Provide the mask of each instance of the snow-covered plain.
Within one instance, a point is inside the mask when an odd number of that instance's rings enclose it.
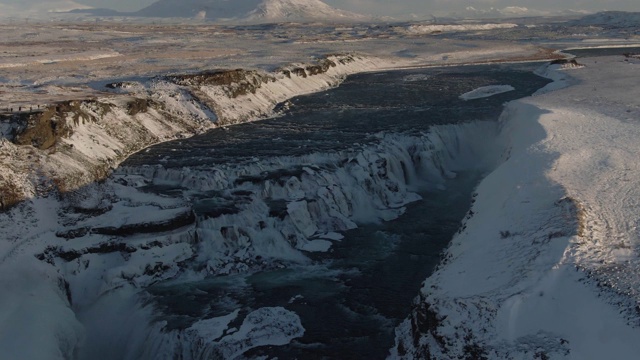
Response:
[[[636,195],[634,158],[639,104],[633,83],[637,78],[638,59],[613,58],[583,61],[587,68],[540,71],[558,81],[535,97],[508,104],[499,127],[494,124],[478,123],[437,127],[424,136],[381,135],[378,144],[337,153],[295,158],[285,157],[243,166],[231,164],[214,172],[170,171],[162,168],[124,169],[112,177],[106,177],[123,158],[149,144],[205,131],[222,121],[239,122],[270,115],[274,104],[291,96],[336,86],[346,74],[399,67],[548,58],[552,51],[529,43],[517,44],[503,40],[501,28],[476,29],[467,34],[434,39],[423,33],[407,35],[408,24],[399,28],[314,26],[249,29],[216,26],[168,25],[164,34],[155,25],[93,24],[1,24],[7,52],[2,54],[1,80],[0,109],[44,105],[64,100],[78,100],[60,121],[73,128],[52,150],[11,143],[14,127],[3,121],[0,149],[2,190],[17,188],[30,199],[0,214],[0,288],[0,349],[12,358],[51,359],[91,358],[97,351],[113,358],[155,358],[179,353],[184,359],[219,354],[232,358],[255,346],[280,345],[302,335],[299,316],[283,308],[259,308],[240,319],[237,312],[202,320],[172,332],[156,322],[140,291],[155,282],[173,278],[192,279],[310,262],[305,252],[327,250],[343,231],[366,221],[390,220],[403,213],[405,205],[419,198],[410,187],[418,180],[437,188],[447,178],[464,169],[493,170],[479,187],[472,213],[453,242],[440,269],[426,281],[411,317],[398,330],[393,357],[436,358],[481,355],[497,359],[542,357],[583,359],[604,357],[631,358],[636,354],[638,287]],[[194,219],[186,201],[145,193],[137,187],[150,184],[227,191],[240,210],[205,219]],[[158,75],[193,74],[196,70],[245,67],[271,76],[263,88],[230,96],[237,88],[178,84]],[[334,56],[336,66],[321,74],[288,77],[284,71],[313,65],[318,58],[347,49],[360,51],[343,64]],[[301,169],[295,177],[252,180],[285,167]],[[285,202],[283,213],[271,217],[265,198]],[[52,175],[69,175],[71,180],[48,181]],[[112,91],[103,85],[120,82]],[[36,336],[40,346],[28,346]],[[574,38],[562,44],[581,42]]]

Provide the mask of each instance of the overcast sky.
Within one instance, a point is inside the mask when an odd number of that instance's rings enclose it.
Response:
[[[640,11],[640,0],[635,0],[325,0],[326,3],[339,8],[356,12],[377,15],[398,15],[415,13],[419,14],[442,13],[462,10],[470,6],[480,10],[485,10],[492,7],[500,9],[509,6],[519,6],[542,11],[573,10],[586,10],[590,11],[611,10]],[[79,3],[96,7],[109,8],[124,11],[133,11],[143,8],[157,0],[72,0]],[[0,10],[2,4],[11,5],[21,5],[54,2],[66,0],[0,0]],[[229,0],[231,4],[234,0]]]

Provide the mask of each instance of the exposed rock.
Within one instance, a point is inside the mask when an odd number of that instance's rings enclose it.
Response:
[[[85,236],[90,233],[93,234],[108,235],[124,237],[137,234],[150,233],[156,233],[170,231],[195,223],[196,219],[195,215],[191,210],[180,214],[170,219],[154,222],[150,222],[124,225],[119,227],[98,227],[90,228],[84,227],[55,234],[66,239],[72,239]]]
[[[169,79],[179,85],[196,87],[205,86],[223,86],[227,94],[230,98],[234,98],[251,93],[255,93],[256,89],[260,88],[263,83],[270,82],[274,82],[275,78],[269,75],[253,70],[234,69],[236,70],[220,70],[188,75],[171,76]]]
[[[5,211],[9,209],[18,203],[23,200],[23,195],[16,187],[11,185],[4,177],[0,172],[0,211]]]
[[[551,65],[568,65],[578,67],[584,67],[584,65],[577,62],[578,61],[574,58],[575,59],[557,59],[550,62]]]
[[[14,142],[19,145],[31,145],[39,149],[44,150],[48,149],[54,146],[59,138],[64,137],[69,137],[72,133],[72,124],[76,125],[80,122],[91,121],[91,116],[81,110],[80,107],[81,101],[68,101],[52,105],[43,111],[29,114],[27,117],[27,125],[26,129],[17,135]],[[69,119],[72,123],[67,121]]]
[[[54,247],[48,247],[43,253],[35,255],[37,258],[44,261],[52,261],[53,258],[59,258],[69,262],[77,259],[86,254],[104,254],[117,252],[126,253],[132,253],[137,251],[139,249],[120,242],[110,242],[108,243],[103,243],[97,246],[91,247],[81,250],[76,250],[66,251],[60,248]]]
[[[127,111],[129,115],[133,116],[140,113],[146,113],[148,110],[149,105],[149,101],[146,99],[136,98],[132,98],[132,100],[127,103]]]

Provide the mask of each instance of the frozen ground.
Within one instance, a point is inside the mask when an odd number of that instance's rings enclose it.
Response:
[[[0,111],[10,117],[66,100],[91,100],[68,103],[66,110],[54,107],[53,122],[71,128],[51,147],[37,136],[27,145],[13,144],[14,122],[2,121],[0,147],[2,192],[12,196],[16,188],[30,199],[0,214],[0,289],[0,349],[13,358],[68,359],[100,349],[114,351],[113,358],[140,358],[140,347],[132,339],[152,344],[145,349],[185,355],[221,353],[232,357],[254,346],[283,344],[303,333],[297,315],[280,308],[261,308],[239,319],[233,311],[195,323],[180,332],[158,332],[148,338],[151,314],[134,294],[152,283],[178,275],[198,277],[309,261],[299,250],[324,250],[341,236],[334,232],[352,228],[363,218],[389,220],[404,212],[404,205],[418,198],[409,188],[405,164],[410,163],[434,184],[462,168],[476,165],[476,155],[504,149],[503,163],[482,182],[470,217],[454,240],[439,271],[426,281],[411,318],[399,328],[395,356],[418,357],[486,356],[495,359],[512,358],[631,358],[638,353],[638,270],[637,169],[636,164],[639,106],[637,88],[638,59],[617,57],[582,61],[588,67],[564,72],[544,71],[558,81],[534,97],[507,105],[499,134],[485,123],[437,128],[427,137],[383,137],[377,147],[324,157],[325,164],[347,164],[326,169],[305,166],[313,159],[287,158],[218,172],[214,179],[148,168],[148,177],[212,190],[246,176],[275,172],[284,165],[300,166],[300,178],[249,185],[230,195],[246,213],[226,213],[197,230],[185,202],[143,192],[136,186],[149,184],[147,177],[122,174],[99,183],[125,156],[155,142],[201,133],[223,121],[231,123],[270,115],[274,104],[295,95],[338,85],[344,76],[354,72],[417,66],[549,58],[558,47],[608,41],[590,26],[489,26],[433,35],[408,30],[416,24],[357,26],[309,25],[220,26],[207,24],[39,23],[27,25],[13,21],[1,24]],[[258,70],[225,87],[173,82],[162,75],[239,67]],[[268,216],[269,209],[256,193],[287,201],[283,220]],[[638,41],[635,31],[608,29],[603,36],[624,44]],[[328,71],[310,76],[317,68],[305,68],[329,53],[353,53],[332,58]],[[102,340],[114,335],[132,348],[120,348]],[[255,78],[265,82],[255,91],[245,89]],[[513,38],[539,37],[543,42],[512,42]],[[194,269],[184,265],[197,258],[203,268]],[[256,254],[274,261],[251,262]],[[306,201],[311,193],[323,207]],[[54,189],[72,190],[60,198]],[[239,226],[220,228],[228,220]],[[290,75],[300,67],[305,75]],[[186,346],[174,341],[189,338]]]

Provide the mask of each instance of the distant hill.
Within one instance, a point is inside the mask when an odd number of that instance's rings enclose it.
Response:
[[[595,26],[615,28],[619,28],[636,27],[640,26],[640,12],[605,11],[585,16],[577,20],[571,21],[571,25]]]
[[[67,12],[76,9],[89,9],[89,6],[83,5],[70,0],[51,0],[47,1],[35,0],[21,0],[20,2],[8,4],[4,4],[0,3],[0,17],[28,17],[57,12]]]
[[[215,21],[225,21],[232,20],[256,22],[295,21],[318,21],[322,20],[341,21],[364,21],[373,19],[371,17],[334,8],[319,0],[235,0],[231,1],[225,0],[160,0],[139,11],[121,15],[147,17],[171,17],[198,18]]]

